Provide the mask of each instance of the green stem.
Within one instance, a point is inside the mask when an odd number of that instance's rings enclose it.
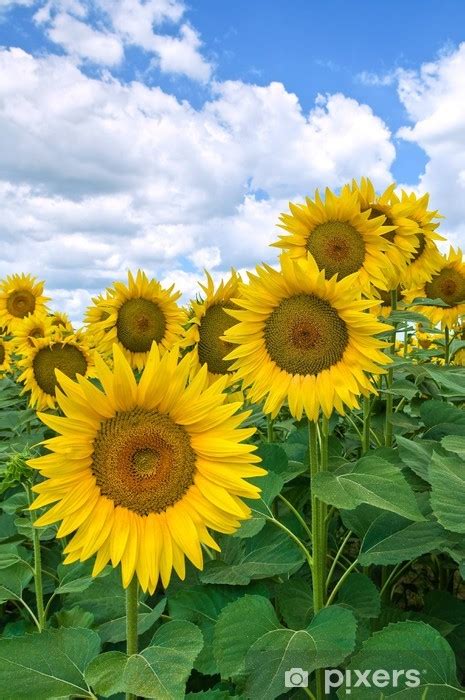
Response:
[[[391,392],[393,381],[394,371],[392,365],[389,366],[387,377],[386,412],[385,425],[385,446],[391,448],[393,443],[393,426],[392,422],[393,408],[393,395]],[[394,356],[395,353],[397,325],[395,322],[391,340],[392,346],[389,353]],[[392,311],[397,310],[397,289],[391,291],[391,301]]]
[[[271,516],[265,516],[266,520],[271,523],[275,525],[289,536],[296,544],[300,548],[304,554],[308,564],[311,572],[313,571],[313,560],[311,554],[300,539],[290,530],[281,522],[275,518]]]
[[[34,511],[29,510],[32,529],[32,536],[34,559],[34,585],[36,602],[37,618],[37,625],[40,632],[44,629],[46,619],[44,605],[42,571],[41,554],[40,535],[39,531],[35,526],[35,519]],[[32,504],[33,498],[30,484],[26,484],[26,489],[29,507]]]
[[[126,645],[127,655],[130,656],[138,653],[138,580],[136,575],[134,575],[126,591]],[[126,694],[126,700],[136,700],[136,696],[130,693]]]
[[[326,505],[314,494],[313,481],[318,473],[327,469],[328,461],[328,434],[329,430],[328,419],[323,417],[321,427],[321,460],[318,454],[318,424],[313,421],[308,420],[309,452],[309,460],[311,487],[311,519],[313,564],[312,577],[314,614],[316,615],[325,606],[326,580],[326,566],[327,532],[325,520],[326,516]],[[324,669],[317,669],[315,673],[316,691],[316,699],[321,700],[325,699],[324,680]]]
[[[274,435],[273,424],[274,422],[270,415],[267,415],[267,440],[270,444],[274,442]]]
[[[293,504],[286,499],[282,494],[278,494],[278,497],[287,507],[294,515],[304,530],[311,541],[312,536],[311,531],[308,526],[304,519],[298,511],[293,505]]]
[[[449,365],[450,363],[450,331],[448,326],[445,326],[444,332],[445,334],[445,365]]]
[[[338,581],[335,586],[332,592],[327,601],[326,606],[331,605],[342,585],[347,578],[356,566],[357,566],[358,562],[357,560],[354,560],[344,573]]]
[[[371,402],[369,396],[364,396],[363,401],[363,423],[362,446],[362,454],[366,454],[370,449],[371,411]]]
[[[328,590],[329,585],[338,562],[348,541],[353,534],[351,530],[349,530],[346,535],[341,544],[333,560],[332,565],[328,574],[326,581],[326,590]]]

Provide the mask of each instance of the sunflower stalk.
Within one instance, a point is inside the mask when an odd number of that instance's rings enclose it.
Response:
[[[389,448],[392,447],[393,441],[393,426],[392,422],[393,410],[393,399],[392,388],[394,372],[393,366],[391,364],[388,369],[387,380],[386,406],[385,429],[385,446]],[[390,352],[394,357],[396,351],[396,343],[397,325],[395,322],[391,341],[392,344]],[[391,303],[392,311],[397,311],[397,288],[391,291]]]
[[[35,516],[32,510],[29,511],[32,529],[32,538],[34,558],[34,586],[36,602],[36,612],[37,610],[36,622],[39,632],[42,632],[45,627],[46,619],[44,604],[43,589],[41,552],[40,535],[39,531],[35,526]],[[29,506],[31,506],[33,499],[30,483],[26,483],[25,487]]]
[[[371,402],[369,396],[364,396],[363,401],[363,423],[362,446],[362,454],[366,454],[370,448],[370,442],[371,420]]]
[[[313,605],[315,615],[325,607],[326,583],[327,530],[326,519],[326,505],[316,496],[311,487],[311,522],[313,567],[312,571]],[[319,473],[326,470],[328,466],[328,449],[329,423],[327,417],[321,419],[320,446],[318,439],[318,423],[308,420],[310,478],[312,487],[315,476]],[[316,685],[316,699],[321,700],[325,697],[324,686],[324,669],[317,669],[315,673]]]
[[[126,590],[126,648],[128,657],[132,655],[137,654],[138,650],[138,581],[137,576],[134,575]],[[136,700],[136,696],[130,693],[126,693],[126,700]]]
[[[448,326],[446,324],[444,331],[444,344],[445,348],[444,355],[444,361],[446,366],[450,364],[450,331]]]

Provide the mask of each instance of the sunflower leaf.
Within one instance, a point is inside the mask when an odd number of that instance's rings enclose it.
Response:
[[[338,666],[355,648],[357,623],[352,611],[338,606],[330,606],[319,612],[305,629],[295,630],[281,628],[270,631],[261,636],[250,648],[246,658],[246,668],[248,672],[246,695],[251,698],[265,698],[272,700],[287,691],[286,682],[286,673],[292,669],[310,671],[327,666]]]
[[[399,467],[381,458],[373,457],[364,457],[354,464],[347,464],[332,472],[325,472],[317,474],[312,483],[313,492],[324,502],[337,507],[350,510],[363,503],[369,504],[398,514],[415,521],[420,521],[424,519],[419,509],[413,492]]]
[[[253,595],[245,595],[245,596],[227,605],[221,613],[215,626],[213,644],[213,652],[222,678],[232,678],[242,675],[245,669],[245,658],[249,649],[256,640],[267,632],[279,628],[280,624],[273,607],[269,600],[261,596]]]
[[[84,677],[84,671],[88,664],[99,653],[100,643],[98,635],[90,629],[72,628],[63,628],[59,629],[51,629],[21,637],[0,640],[0,686],[4,692],[9,689],[8,696],[11,700],[32,697],[36,700],[46,700],[50,698],[76,696],[85,698],[93,696]]]
[[[154,698],[158,700],[182,700],[185,696],[185,686],[194,664],[195,660],[203,645],[203,637],[199,628],[190,622],[183,620],[175,620],[162,625],[155,634],[150,645],[138,654],[134,654],[127,659],[123,674],[123,682],[124,692],[147,698]]]

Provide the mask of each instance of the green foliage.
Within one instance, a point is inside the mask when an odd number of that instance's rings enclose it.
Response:
[[[41,478],[27,466],[27,460],[40,452],[39,441],[51,435],[28,407],[13,379],[0,379],[0,696],[13,700],[86,697],[121,698],[125,693],[160,700],[245,700],[306,697],[304,690],[285,687],[285,672],[300,667],[309,673],[310,692],[315,694],[315,671],[324,667],[352,673],[350,698],[378,698],[450,700],[464,695],[460,685],[465,679],[465,382],[464,369],[433,364],[430,359],[443,353],[444,341],[438,333],[439,350],[418,350],[415,364],[408,358],[395,357],[393,382],[388,386],[383,378],[379,396],[370,400],[370,447],[365,455],[360,448],[364,417],[362,410],[331,418],[327,471],[309,480],[309,442],[307,421],[294,422],[285,407],[273,423],[273,443],[266,442],[267,422],[260,406],[253,406],[247,423],[259,428],[254,439],[268,476],[252,480],[262,489],[260,499],[247,501],[253,515],[232,535],[215,535],[222,551],[205,553],[204,569],[199,572],[188,564],[184,582],[175,575],[166,591],[159,585],[154,595],[140,595],[137,619],[140,653],[127,656],[125,598],[119,570],[107,566],[97,579],[92,577],[93,561],[62,565],[65,539],[56,540],[56,526],[34,530],[28,506],[32,487]],[[310,490],[325,504],[328,533],[326,607],[314,614],[311,568],[313,551]],[[386,688],[354,686],[358,673],[382,668],[391,675]],[[42,633],[35,584],[35,545],[40,544],[45,623]],[[394,686],[391,676],[398,669],[420,670],[419,687],[405,686],[405,675]],[[386,396],[393,399],[393,442],[384,448]],[[410,309],[391,315],[402,330],[425,318]],[[341,687],[330,697],[346,698],[346,676]],[[450,355],[465,347],[465,341],[454,339]]]

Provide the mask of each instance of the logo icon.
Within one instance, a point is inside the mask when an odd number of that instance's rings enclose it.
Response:
[[[304,687],[308,687],[308,679],[309,673],[301,668],[292,668],[285,672],[285,687],[290,688]]]

